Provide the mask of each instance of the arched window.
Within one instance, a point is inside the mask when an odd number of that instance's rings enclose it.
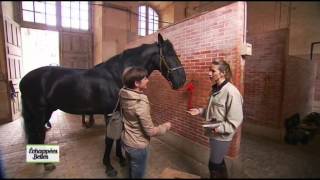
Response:
[[[155,32],[159,29],[159,16],[157,12],[152,8],[147,5],[141,5],[143,6],[139,6],[139,12],[138,31],[138,35],[143,36],[151,34]]]

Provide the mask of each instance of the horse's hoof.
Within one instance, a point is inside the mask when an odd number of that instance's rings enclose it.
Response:
[[[106,173],[108,177],[113,177],[117,176],[117,171],[114,169],[108,169],[110,170],[106,169]]]
[[[82,127],[89,128],[93,126],[94,125],[89,123],[85,122],[81,125],[84,126]]]
[[[44,164],[44,167],[46,171],[51,171],[55,169],[57,167],[53,164]]]

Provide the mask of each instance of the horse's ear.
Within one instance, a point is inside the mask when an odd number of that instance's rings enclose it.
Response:
[[[162,45],[164,41],[162,36],[159,32],[158,35],[158,42],[161,46]]]

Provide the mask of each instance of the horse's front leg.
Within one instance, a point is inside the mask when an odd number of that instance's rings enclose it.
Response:
[[[113,167],[111,164],[110,155],[112,150],[113,140],[113,139],[107,137],[107,132],[106,130],[105,143],[105,151],[103,159],[103,163],[106,167],[106,172],[105,170],[106,174],[110,177],[114,177],[117,176],[117,172]],[[109,120],[109,116],[108,118],[106,114],[105,117],[105,122],[107,127]]]
[[[82,126],[88,128],[92,127],[94,123],[94,115],[92,114],[88,115],[91,117],[89,117],[89,121],[88,124],[85,120],[85,114],[82,114]]]
[[[89,127],[92,127],[94,124],[94,115],[92,114],[90,114],[89,121]]]
[[[106,171],[105,171],[109,177],[113,177],[117,176],[117,172],[112,165],[111,162],[110,156],[111,154],[113,142],[114,140],[110,138],[109,139],[106,135],[105,142],[105,151],[103,159],[103,162],[106,167]]]
[[[122,150],[121,146],[122,142],[121,144],[121,138],[119,138],[116,142],[116,154],[119,159],[119,163],[122,167],[126,166],[126,160],[123,156],[122,152],[121,148]]]

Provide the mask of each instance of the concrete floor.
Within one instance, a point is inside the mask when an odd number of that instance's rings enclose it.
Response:
[[[25,144],[21,119],[0,126],[0,149],[4,166],[5,172],[7,178],[107,178],[102,160],[104,149],[105,126],[102,116],[95,116],[96,121],[93,127],[86,129],[81,126],[81,116],[71,115],[56,111],[53,115],[51,120],[53,128],[47,133],[46,144],[59,144],[60,150],[60,162],[56,164],[56,169],[50,172],[44,170],[42,165],[26,163]],[[294,146],[281,143],[243,133],[242,137],[240,155],[238,164],[239,172],[234,178],[320,178],[320,148],[318,139],[307,145]],[[151,142],[149,162],[147,169],[146,178],[159,178],[163,170],[169,167],[181,171],[197,175],[203,178],[209,178],[209,173],[206,165],[179,152],[174,148],[157,138],[153,138]],[[127,177],[126,167],[120,167],[115,156],[115,148],[112,154],[112,163],[118,171],[118,178],[123,178]]]

